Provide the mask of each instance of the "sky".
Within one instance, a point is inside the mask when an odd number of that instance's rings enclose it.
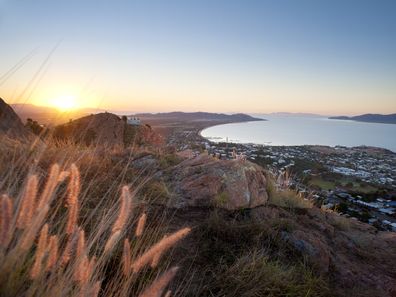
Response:
[[[326,114],[396,113],[396,0],[276,0],[272,1],[234,0],[167,1],[35,0],[0,0],[0,97],[11,103],[21,102],[49,106],[68,107],[68,105],[140,112],[197,111],[260,113],[276,112],[304,112]]]

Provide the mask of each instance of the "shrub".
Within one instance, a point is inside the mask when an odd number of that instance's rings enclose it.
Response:
[[[154,180],[155,181],[150,181],[146,183],[142,190],[144,194],[147,201],[151,202],[166,203],[171,198],[171,194],[168,188],[168,187],[164,181],[160,181]]]
[[[300,194],[293,190],[287,189],[286,190],[282,190],[274,192],[269,196],[269,204],[281,207],[289,208],[293,209],[294,208],[312,208],[313,206],[312,202],[308,200],[303,198]]]
[[[165,169],[169,167],[174,166],[180,163],[182,160],[180,157],[175,154],[166,154],[161,156],[160,157],[160,167],[163,169]]]
[[[288,185],[290,184],[290,178],[289,174],[285,173],[278,176],[277,178],[272,174],[269,171],[266,175],[267,185],[267,191],[269,199],[269,204],[281,207],[290,208],[312,208],[313,204],[310,200],[303,198],[303,196],[295,190],[291,189]],[[277,184],[276,179],[281,182],[281,184]]]
[[[129,125],[128,125],[125,120],[124,128],[123,141],[124,145],[132,145],[136,140],[137,142],[136,136],[137,138],[137,127]]]

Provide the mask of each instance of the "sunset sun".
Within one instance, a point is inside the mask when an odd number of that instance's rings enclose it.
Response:
[[[61,111],[68,111],[73,109],[76,108],[76,98],[73,96],[59,96],[61,97],[54,98],[51,103],[54,107]]]

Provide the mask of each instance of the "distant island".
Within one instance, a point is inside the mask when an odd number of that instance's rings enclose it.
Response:
[[[363,122],[374,123],[375,123],[396,124],[396,113],[392,114],[385,115],[379,114],[367,114],[356,116],[349,117],[347,116],[341,116],[329,117],[329,119],[348,120]]]
[[[311,113],[293,112],[272,112],[274,113],[265,114],[263,115],[268,115],[290,117],[312,117],[316,118],[321,117],[327,117],[324,115],[317,114]]]

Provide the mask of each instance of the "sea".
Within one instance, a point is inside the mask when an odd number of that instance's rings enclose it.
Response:
[[[317,116],[277,115],[254,115],[252,116],[265,119],[268,121],[257,121],[219,125],[210,127],[200,132],[202,136],[214,142],[253,143],[274,146],[318,145],[355,147],[356,146],[371,146],[383,148],[390,150],[396,153],[396,124],[386,124],[359,122],[347,120],[335,120],[324,117]]]

